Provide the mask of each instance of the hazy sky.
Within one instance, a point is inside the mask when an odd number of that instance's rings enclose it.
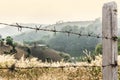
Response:
[[[120,0],[0,0],[0,22],[15,23],[15,22],[22,23],[45,23],[43,24],[49,23],[51,24],[56,22],[57,21],[61,20],[66,21],[72,21],[89,20],[94,20],[94,19],[102,16],[102,7],[104,3],[112,1],[116,1],[116,2],[118,5],[118,12],[120,9]]]

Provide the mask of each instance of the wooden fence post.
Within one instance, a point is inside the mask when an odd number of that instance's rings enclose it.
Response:
[[[117,61],[118,50],[117,43],[117,6],[115,2],[110,2],[105,4],[104,3],[102,14],[102,33],[103,37],[102,40],[103,56],[102,66],[103,76],[103,80],[118,80],[118,76]]]

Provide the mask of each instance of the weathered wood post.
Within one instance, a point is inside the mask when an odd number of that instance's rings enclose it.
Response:
[[[103,37],[102,40],[103,56],[102,68],[103,70],[103,80],[118,80],[118,76],[117,63],[117,57],[118,53],[117,42],[117,6],[115,2],[110,2],[105,4],[104,4],[103,8],[102,17],[102,33]]]

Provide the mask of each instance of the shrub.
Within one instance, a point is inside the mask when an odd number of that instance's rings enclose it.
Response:
[[[12,50],[10,50],[10,53],[16,53],[18,51],[14,48],[18,45],[17,44],[16,42],[13,42],[13,38],[11,36],[7,36],[6,39],[6,44],[11,46],[12,48]]]
[[[97,46],[95,48],[95,53],[96,55],[101,54],[102,54],[102,44],[101,43],[97,44]],[[120,55],[120,36],[118,39],[118,55]]]
[[[12,46],[13,44],[13,38],[9,36],[7,36],[6,39],[6,44]]]
[[[97,44],[97,46],[95,48],[95,54],[102,54],[102,44],[101,43]]]

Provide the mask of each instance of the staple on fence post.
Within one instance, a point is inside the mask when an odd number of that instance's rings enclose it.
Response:
[[[117,37],[117,6],[115,2],[110,2],[105,4],[104,4],[103,8],[102,17],[102,35],[104,36],[102,40],[103,54],[103,59],[102,63],[103,67],[102,65],[103,75],[103,80],[118,80],[118,76],[117,65],[117,57],[118,51],[117,44],[117,40],[112,39],[115,37]]]

